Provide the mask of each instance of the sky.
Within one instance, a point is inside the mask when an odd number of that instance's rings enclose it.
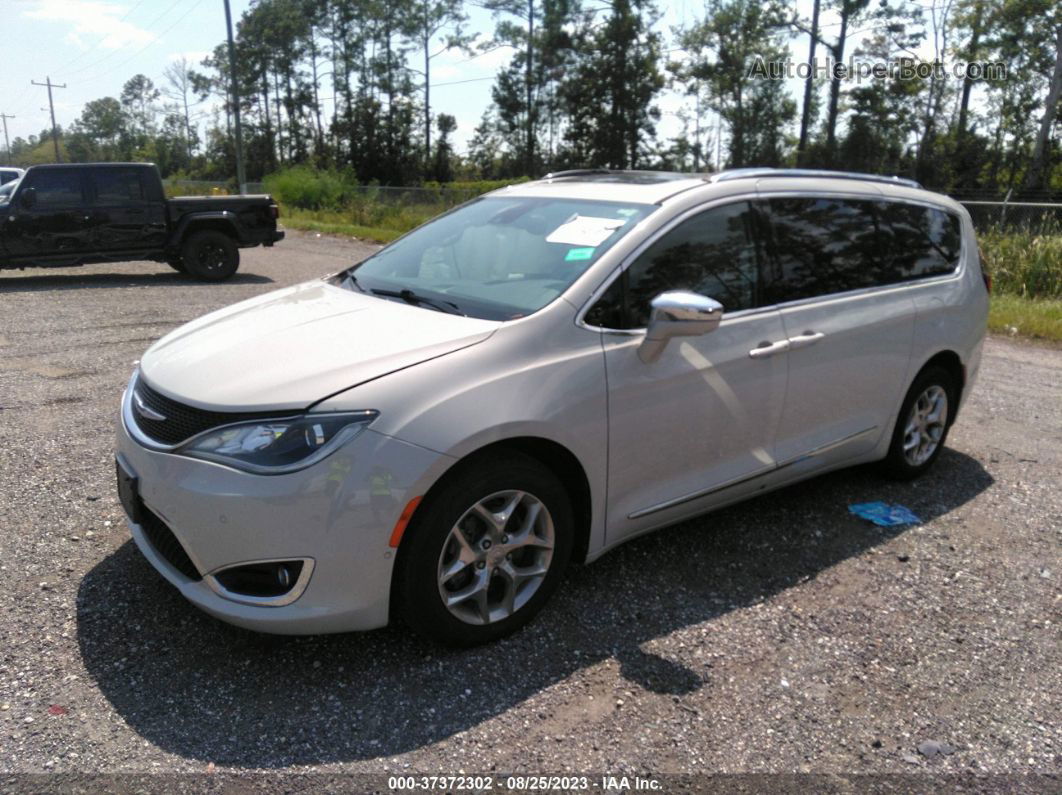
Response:
[[[123,83],[137,73],[144,73],[158,85],[165,83],[161,73],[169,62],[183,56],[196,65],[226,36],[223,0],[0,0],[0,30],[4,31],[0,72],[0,113],[15,116],[6,120],[9,138],[26,137],[49,127],[47,88],[30,83],[47,79],[67,87],[53,89],[57,124],[66,128],[77,118],[86,102],[106,96],[119,97]],[[490,101],[490,89],[495,72],[511,57],[511,50],[500,49],[471,57],[459,51],[444,52],[432,61],[432,113],[450,113],[459,123],[454,142],[462,152]],[[699,0],[675,0],[657,3],[662,15],[656,27],[663,35],[666,50],[674,47],[673,27],[694,21],[704,8]],[[666,90],[657,102],[663,114],[657,132],[664,139],[681,132],[682,124],[676,113],[693,102],[674,90]],[[485,41],[495,26],[489,11],[469,7],[469,28]],[[792,39],[794,58],[806,55],[807,37]],[[231,0],[234,25],[251,0]],[[321,90],[327,116],[331,113],[331,92],[326,80]],[[193,110],[204,122],[211,112],[210,101]],[[799,0],[796,5],[802,15],[809,15],[811,0]],[[823,20],[827,34],[833,21],[827,16]],[[800,81],[792,81],[791,90],[800,91]]]

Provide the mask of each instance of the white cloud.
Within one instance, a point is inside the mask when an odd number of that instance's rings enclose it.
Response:
[[[154,38],[150,32],[122,19],[129,9],[125,6],[108,2],[98,2],[94,0],[38,0],[33,8],[22,13],[25,18],[68,24],[72,27],[65,37],[68,42],[84,50],[93,47],[114,50],[137,44],[145,44]]]

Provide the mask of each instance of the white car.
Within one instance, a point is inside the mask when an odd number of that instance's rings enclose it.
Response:
[[[0,185],[2,185],[16,181],[25,173],[23,169],[15,167],[5,166],[0,166]]]
[[[594,171],[565,172],[491,193],[437,218],[341,274],[258,297],[207,315],[170,333],[147,350],[123,397],[117,447],[118,488],[137,544],[149,561],[194,604],[227,622],[272,633],[316,633],[371,629],[400,617],[419,632],[452,644],[477,644],[512,632],[542,608],[570,561],[590,561],[639,534],[841,467],[879,460],[893,476],[914,477],[932,466],[979,369],[989,291],[969,216],[959,204],[902,179],[840,173],[757,169],[706,175]]]

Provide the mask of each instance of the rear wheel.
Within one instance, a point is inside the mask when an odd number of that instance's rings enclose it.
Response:
[[[567,492],[557,478],[536,460],[515,452],[482,459],[459,470],[419,507],[403,541],[397,564],[396,596],[401,615],[415,631],[446,644],[470,647],[508,635],[528,622],[540,610],[559,583],[571,553],[573,532],[572,512]]]
[[[239,250],[234,240],[226,233],[215,230],[203,230],[191,234],[182,246],[181,258],[186,272],[201,280],[213,282],[221,281],[230,277],[237,271],[239,264]]]
[[[881,464],[887,476],[902,480],[911,479],[920,475],[930,468],[942,451],[957,405],[958,395],[955,379],[947,369],[935,365],[926,368],[917,376],[904,399],[897,421],[887,457]]]

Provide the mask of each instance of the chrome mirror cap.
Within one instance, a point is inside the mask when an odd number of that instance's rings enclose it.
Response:
[[[714,299],[691,291],[669,291],[657,295],[651,302],[651,311],[646,336],[638,350],[638,355],[643,362],[649,363],[656,360],[672,337],[689,336],[699,336],[713,331],[718,327],[724,312],[724,306]]]

